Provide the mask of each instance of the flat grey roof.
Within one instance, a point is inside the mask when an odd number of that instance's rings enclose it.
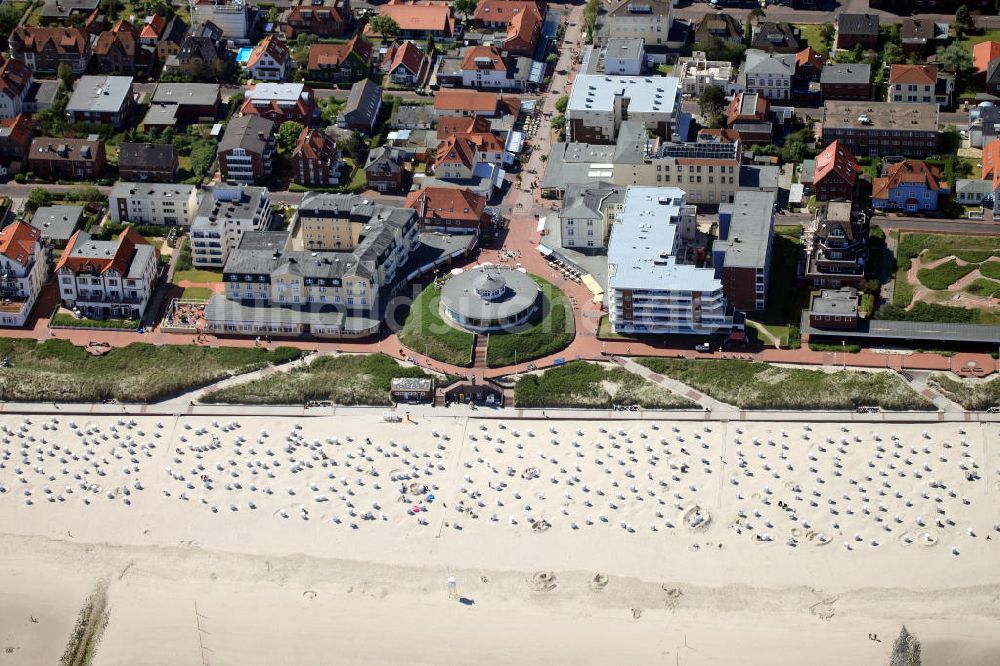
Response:
[[[273,305],[247,305],[227,299],[221,295],[215,295],[208,302],[205,308],[205,318],[215,326],[226,322],[239,323],[310,325],[336,326],[345,331],[367,331],[378,325],[380,320],[370,317],[360,316],[344,309],[339,309],[331,304],[317,304],[313,307],[306,306],[296,307]]]
[[[177,112],[178,106],[173,104],[152,104],[149,108],[145,116],[142,121],[141,125],[166,126],[174,126],[177,122]]]
[[[131,95],[133,78],[129,76],[85,76],[80,77],[76,87],[66,107],[66,112],[119,112],[127,97]]]
[[[201,83],[159,83],[156,88],[151,101],[157,103],[199,106],[207,106],[214,105],[219,98],[220,88],[219,84]]]
[[[440,300],[443,307],[471,319],[499,322],[521,314],[535,303],[540,292],[539,286],[527,273],[514,269],[494,266],[474,268],[449,278],[441,290]],[[507,286],[504,298],[492,301],[483,299],[476,293],[475,288],[479,281],[486,278],[502,280]]]
[[[634,114],[639,113],[661,113],[667,116],[673,113],[678,91],[678,79],[674,77],[654,76],[620,76],[583,74],[576,77],[567,108],[567,112],[590,112],[609,111],[613,108],[615,97],[622,92],[629,100],[629,112]]]
[[[857,315],[857,311],[859,300],[856,289],[842,290],[825,289],[820,291],[820,296],[812,300],[810,310],[814,313],[829,315]]]
[[[402,390],[412,391],[414,390],[423,391],[430,391],[433,387],[433,380],[429,378],[403,377],[395,377],[391,379],[390,389],[393,391]]]
[[[558,143],[553,146],[545,167],[541,188],[546,189],[558,188],[563,190],[569,183],[584,183],[603,178],[610,179],[613,175],[613,166],[617,146],[575,143]],[[595,169],[595,165],[602,165]]]
[[[750,191],[736,191],[732,204],[720,204],[719,209],[720,215],[725,212],[729,212],[731,217],[728,240],[717,240],[713,246],[713,250],[725,249],[725,266],[761,268],[767,262],[767,253],[771,240],[776,193],[772,192]]]
[[[824,128],[835,128],[848,127],[861,130],[874,130],[887,129],[903,131],[938,131],[939,107],[934,103],[917,103],[895,104],[885,102],[863,101],[827,101],[824,105],[822,124]],[[869,122],[863,123],[858,120],[863,115],[867,116]]]
[[[626,59],[638,59],[643,55],[644,49],[644,41],[640,39],[612,38],[607,40],[606,57]]]
[[[820,79],[821,84],[866,84],[870,82],[871,78],[871,65],[864,63],[834,63],[830,64],[826,64],[823,68]]]
[[[42,237],[54,240],[68,240],[73,234],[80,222],[83,214],[83,206],[73,205],[58,205],[41,207],[36,210],[31,220],[30,224],[41,231]]]
[[[777,190],[780,171],[779,166],[769,165],[741,165],[739,173],[739,188],[771,190]]]
[[[800,324],[800,331],[805,334],[846,338],[876,338],[910,340],[924,340],[1000,344],[1000,327],[995,325],[923,322],[863,319],[859,321],[858,328],[854,330],[835,330],[819,329],[809,325],[809,310],[803,310]]]

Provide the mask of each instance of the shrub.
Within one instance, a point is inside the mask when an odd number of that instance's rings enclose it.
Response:
[[[950,286],[962,278],[976,269],[978,265],[972,264],[959,265],[956,261],[949,261],[932,268],[920,269],[917,274],[918,280],[925,286],[930,289],[937,290],[946,290]]]

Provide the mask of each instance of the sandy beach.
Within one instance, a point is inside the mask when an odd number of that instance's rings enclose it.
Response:
[[[376,409],[367,416],[308,417],[0,417],[0,664],[58,664],[88,598],[106,611],[93,633],[94,664],[560,663],[789,664],[884,663],[902,623],[921,639],[925,664],[992,664],[1000,660],[1000,571],[1000,424],[933,424],[507,420],[418,415],[413,422],[385,423]],[[449,598],[448,577],[456,578],[456,598]]]

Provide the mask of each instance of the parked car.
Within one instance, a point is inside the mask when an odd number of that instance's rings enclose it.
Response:
[[[711,351],[711,344],[708,342],[697,344],[695,348],[696,352],[706,353]]]

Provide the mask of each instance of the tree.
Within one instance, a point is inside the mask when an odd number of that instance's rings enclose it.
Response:
[[[82,202],[102,202],[107,203],[108,197],[100,192],[98,188],[94,186],[83,186],[72,189],[67,195],[67,200]]]
[[[475,12],[478,4],[476,0],[454,0],[452,6],[455,12],[463,15],[467,22]]]
[[[0,7],[0,34],[5,35],[9,35],[18,24],[21,17],[22,11],[19,6],[12,3],[3,3]]]
[[[379,15],[369,19],[369,26],[373,32],[382,36],[384,40],[391,41],[400,33],[400,28],[397,22],[389,16],[383,15]]]
[[[972,64],[972,59],[970,54],[959,43],[953,43],[945,47],[939,47],[936,54],[938,61],[946,71],[953,72],[960,76],[971,72]]]
[[[52,195],[47,189],[40,187],[36,187],[31,190],[26,203],[26,207],[32,211],[37,210],[38,208],[51,205],[52,201]]]
[[[556,101],[554,106],[556,111],[561,114],[564,114],[568,106],[569,98],[567,95],[563,95]]]
[[[364,155],[366,148],[364,140],[358,132],[354,131],[341,138],[337,144],[340,151],[350,157],[357,161]]]
[[[963,4],[957,10],[955,16],[955,21],[957,36],[961,37],[966,34],[975,32],[976,28],[975,21],[970,12],[967,6]]]
[[[57,70],[57,76],[61,83],[64,90],[72,90],[74,75],[72,68],[69,64],[64,62],[59,64]]]
[[[701,51],[705,53],[708,60],[717,60],[737,63],[742,60],[745,50],[745,46],[741,44],[734,44],[723,40],[715,36],[710,36],[695,43],[693,47],[693,51]]]
[[[904,624],[899,635],[894,643],[892,651],[890,655],[889,666],[921,666],[921,651],[920,644],[916,637],[908,631]]]
[[[884,46],[882,58],[884,64],[892,65],[904,62],[905,56],[902,49],[899,45],[890,42]]]
[[[699,96],[698,103],[703,116],[709,117],[713,117],[721,114],[726,105],[726,97],[725,90],[720,86],[712,85],[705,88],[704,92]]]
[[[277,143],[279,148],[286,153],[291,153],[294,149],[297,140],[303,129],[303,125],[294,121],[286,121],[281,124],[278,130],[277,137]]]
[[[836,32],[836,29],[833,23],[827,22],[822,25],[820,29],[820,36],[825,45],[825,51],[829,51],[832,47]]]

